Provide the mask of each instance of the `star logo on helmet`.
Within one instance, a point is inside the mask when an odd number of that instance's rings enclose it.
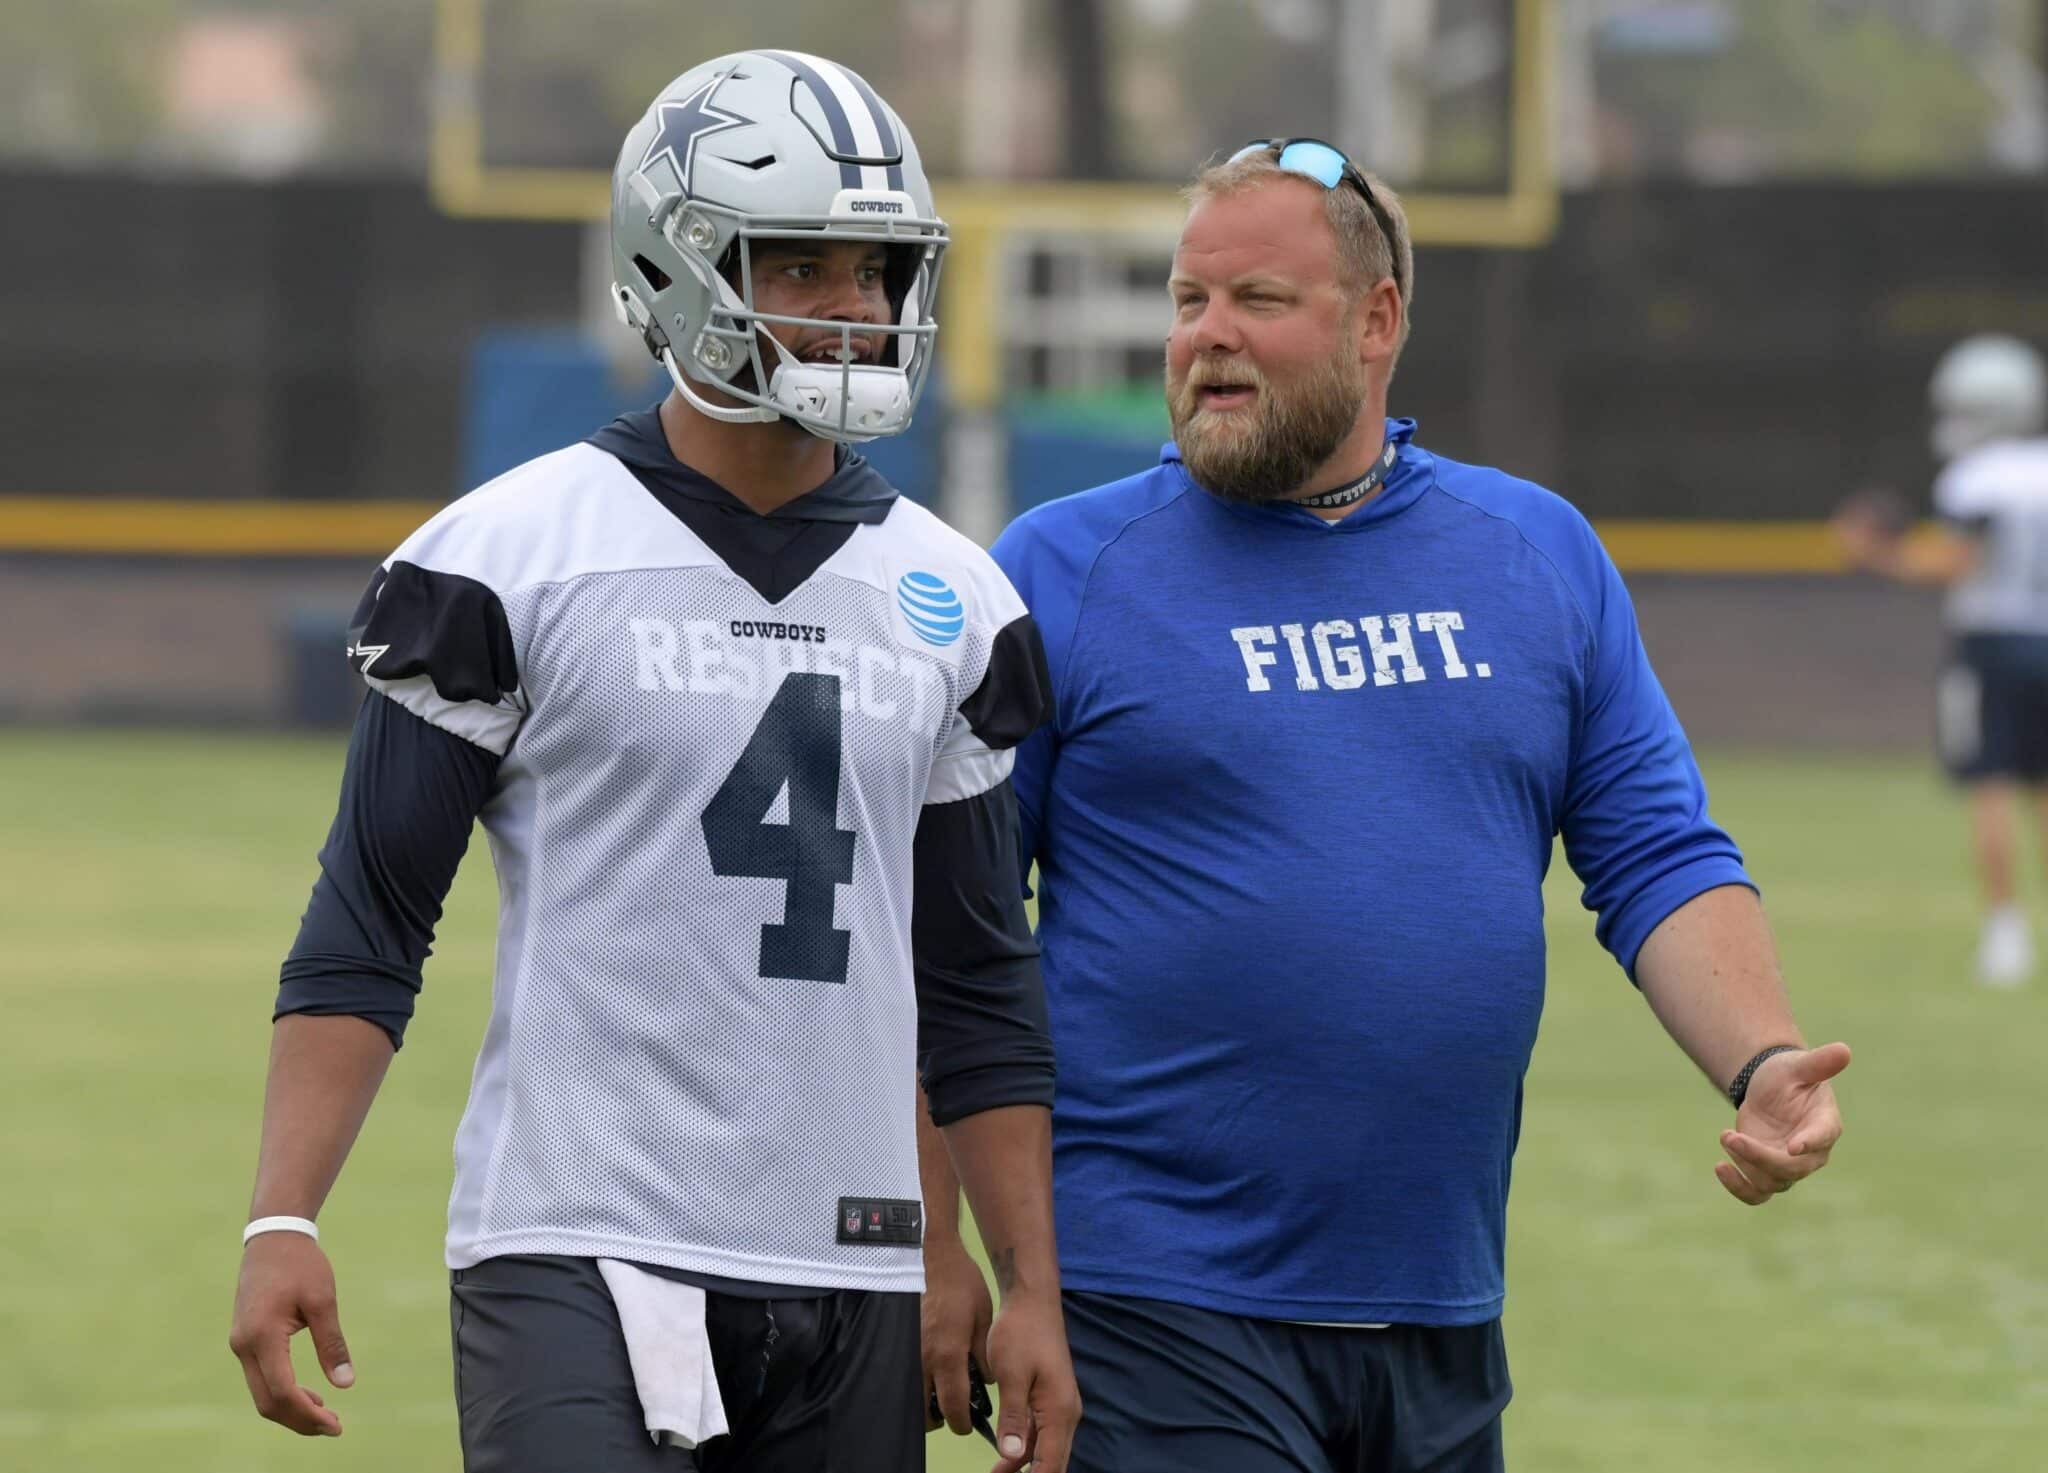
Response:
[[[656,107],[658,129],[638,167],[645,174],[654,163],[666,159],[685,195],[693,195],[692,176],[695,149],[700,139],[756,121],[713,106],[710,99],[730,73],[714,78],[684,100],[659,102]]]

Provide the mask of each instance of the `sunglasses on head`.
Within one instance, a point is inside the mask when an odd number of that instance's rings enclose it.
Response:
[[[1405,297],[1406,285],[1402,275],[1399,249],[1392,222],[1364,175],[1339,149],[1318,139],[1301,137],[1252,140],[1230,156],[1231,163],[1257,152],[1274,152],[1278,167],[1309,179],[1330,190],[1348,181],[1364,199],[1377,226],[1388,245],[1392,275],[1398,291]]]

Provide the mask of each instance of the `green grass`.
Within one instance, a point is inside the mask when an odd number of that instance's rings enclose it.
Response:
[[[1968,976],[1974,924],[1959,808],[1918,762],[1729,758],[1708,762],[1718,813],[1746,845],[1767,895],[1805,1027],[1858,1047],[1842,1089],[1850,1134],[1826,1176],[1763,1212],[1727,1200],[1710,1175],[1724,1112],[1600,952],[1562,868],[1553,880],[1551,997],[1533,1070],[1511,1219],[1509,1346],[1521,1392],[1508,1418],[1515,1470],[2000,1471],[2037,1466],[2048,1437],[2048,1168],[2042,1143],[2048,994],[1984,992]],[[486,1006],[493,887],[479,849],[454,896],[418,1022],[323,1221],[361,1384],[339,1399],[349,1434],[309,1449],[252,1416],[224,1338],[254,1149],[271,989],[311,878],[340,763],[338,742],[184,734],[0,732],[0,1401],[0,1468],[68,1471],[454,1468],[441,1236],[452,1137]],[[933,1442],[935,1470],[986,1468],[986,1459]]]

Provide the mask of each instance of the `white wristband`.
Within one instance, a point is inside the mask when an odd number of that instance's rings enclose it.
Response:
[[[318,1228],[312,1220],[294,1216],[267,1216],[250,1222],[243,1231],[242,1240],[245,1245],[254,1237],[260,1234],[279,1231],[297,1232],[310,1237],[317,1242],[319,1237]]]

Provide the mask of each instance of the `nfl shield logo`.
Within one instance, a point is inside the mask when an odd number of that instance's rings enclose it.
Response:
[[[845,1230],[848,1234],[857,1236],[861,1230],[861,1213],[858,1207],[847,1210],[845,1221]]]

